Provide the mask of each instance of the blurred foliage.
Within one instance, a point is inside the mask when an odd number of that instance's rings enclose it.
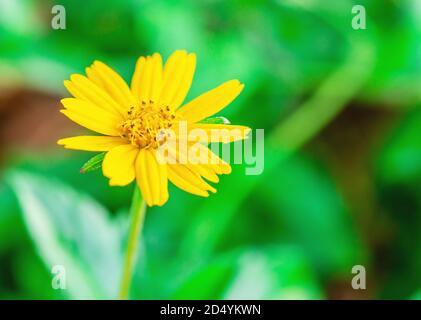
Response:
[[[233,174],[222,178],[216,194],[205,200],[170,187],[170,201],[162,208],[148,210],[131,295],[139,299],[227,299],[246,298],[263,299],[380,298],[419,299],[421,287],[421,175],[421,6],[418,0],[376,0],[364,2],[367,12],[367,30],[353,30],[351,8],[358,1],[312,0],[270,0],[100,1],[64,0],[59,2],[34,0],[0,0],[0,97],[20,89],[35,102],[39,93],[45,94],[58,105],[47,113],[57,113],[59,98],[66,95],[62,82],[73,73],[80,72],[95,59],[108,63],[129,80],[137,57],[157,51],[167,57],[173,50],[181,48],[198,53],[197,73],[187,100],[229,79],[237,78],[246,84],[244,92],[223,114],[232,122],[265,129],[265,172],[258,176],[245,176],[244,166],[234,166]],[[133,187],[110,188],[99,170],[83,174],[78,171],[93,154],[63,150],[54,145],[54,137],[47,138],[47,149],[24,148],[0,130],[0,152],[3,166],[0,190],[0,299],[115,298],[117,290],[127,230],[127,212]],[[357,264],[367,266],[367,291],[355,291],[350,287],[352,266]],[[54,264],[66,265],[68,290],[53,290],[51,269]],[[51,25],[51,7],[56,3],[66,7],[66,30],[52,30]],[[3,106],[0,98],[0,123],[4,128],[12,112],[29,112],[15,104]],[[373,115],[367,129],[352,114],[363,108]],[[47,118],[42,126],[59,129],[59,137],[77,133],[74,128],[60,128]],[[335,125],[337,115],[345,116],[344,126]],[[18,129],[31,135],[31,129],[22,124]]]

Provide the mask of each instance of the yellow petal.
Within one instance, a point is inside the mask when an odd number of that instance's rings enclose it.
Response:
[[[232,142],[245,139],[250,131],[251,129],[245,126],[236,125],[214,124],[203,124],[198,123],[194,124],[188,124],[186,135],[188,136],[184,137],[178,134],[177,139],[187,139],[187,141],[202,142],[210,143],[213,142],[221,142],[225,143]],[[177,131],[177,126],[174,126],[173,130]]]
[[[195,163],[191,163],[188,159],[188,148],[185,152],[181,157],[180,154],[180,148],[177,147],[173,148],[168,147],[168,153],[169,159],[175,159],[175,161],[169,163],[184,164],[191,171],[212,182],[217,183],[219,182],[219,178],[216,173],[216,172],[212,166],[206,163],[208,156],[208,151],[201,154],[205,156],[205,159],[199,158],[200,154],[195,156],[200,160]],[[183,163],[180,159],[180,157],[183,159]],[[189,145],[192,147],[192,144]]]
[[[244,86],[237,80],[231,80],[201,95],[183,106],[177,110],[177,114],[189,122],[196,122],[206,118],[220,111],[235,99],[241,92]]]
[[[161,164],[157,161],[154,150],[141,149],[137,157],[135,165],[136,171],[136,179],[142,195],[148,206],[152,206],[156,205],[161,206],[168,200],[168,186],[167,167],[165,164]]]
[[[135,69],[132,77],[130,89],[131,89],[133,95],[137,98],[139,98],[140,86],[140,80],[142,76],[144,73],[144,69],[146,62],[146,58],[142,56],[140,57],[139,57],[136,63]]]
[[[137,71],[139,79],[138,80],[138,85],[137,92],[139,99],[143,104],[150,103],[157,103],[162,86],[162,79],[163,75],[162,66],[162,57],[157,53],[155,53],[151,56],[146,58],[145,63],[139,62],[139,68],[143,67],[141,71]]]
[[[183,50],[176,51],[170,56],[165,65],[163,77],[163,86],[159,101],[161,106],[169,106],[173,109],[177,108],[184,100],[191,86],[196,64],[196,58],[195,54],[187,54],[187,52]]]
[[[119,136],[118,126],[121,122],[121,118],[110,112],[98,107],[92,103],[78,99],[72,98],[67,98],[60,100],[66,109],[60,111],[73,121],[84,127],[105,135],[115,136]]]
[[[105,64],[99,61],[95,61],[91,67],[91,71],[88,73],[88,77],[92,77],[92,70],[95,75],[94,77],[95,81],[99,82],[103,87],[116,102],[125,110],[136,103],[136,101],[128,86],[118,73],[111,68]]]
[[[76,98],[90,102],[101,108],[103,108],[110,112],[115,113],[118,115],[124,115],[124,111],[110,96],[104,89],[98,86],[93,82],[86,77],[78,74],[71,75],[71,81],[66,80],[64,83],[65,86],[72,95]]]
[[[219,181],[219,178],[211,166],[204,164],[193,164],[189,163],[185,165],[191,170],[191,171],[196,173],[203,177],[209,181],[216,183],[220,182]]]
[[[143,70],[143,71],[140,76],[139,82],[139,86],[138,97],[142,104],[145,104],[149,102],[149,94],[151,86],[151,82],[153,70],[153,62],[151,58],[152,57],[147,57],[146,60]]]
[[[164,78],[164,83],[167,83],[171,77],[173,77],[174,72],[177,68],[177,64],[180,63],[178,62],[187,56],[187,52],[184,50],[176,50],[167,60],[164,68],[164,72],[163,76]]]
[[[152,55],[152,69],[151,82],[151,86],[148,99],[154,103],[158,103],[157,102],[161,93],[162,88],[163,76],[163,71],[162,60],[161,56],[157,53],[156,53]]]
[[[110,178],[110,185],[117,186],[124,186],[130,183],[134,180],[135,176],[135,161],[136,157],[139,152],[138,148],[130,144],[124,144],[116,147],[112,149],[105,155],[104,160],[102,164],[102,168],[104,176]]]
[[[78,137],[73,137],[61,139],[57,142],[59,145],[63,145],[66,149],[82,150],[87,151],[108,151],[118,146],[126,143],[126,141],[119,137],[101,136],[76,136]]]
[[[101,88],[108,92],[107,89],[107,87],[104,82],[101,78],[99,74],[93,66],[92,64],[91,66],[86,68],[86,72],[88,79],[94,83]]]
[[[230,174],[232,170],[230,165],[223,160],[212,152],[209,148],[199,143],[195,143],[194,146],[199,149],[202,154],[207,154],[208,160],[207,158],[207,162],[208,166],[212,167],[214,171],[218,174]]]
[[[183,75],[177,88],[173,98],[172,99],[169,104],[174,109],[178,108],[182,104],[190,89],[192,83],[196,65],[196,56],[194,53],[187,55],[187,59],[186,64]]]
[[[199,144],[189,144],[187,150],[183,150],[183,148],[168,149],[169,157],[176,160],[176,165],[180,165],[186,167],[180,169],[184,180],[187,176],[187,178],[194,176],[198,176],[199,180],[194,177],[190,180],[190,184],[194,185],[197,187],[216,192],[216,189],[211,186],[204,181],[203,182],[202,176],[208,180],[214,182],[218,182],[219,180],[218,176],[215,174],[216,172],[213,167],[208,160],[208,148],[198,149],[191,149]],[[194,151],[202,151],[198,154],[190,154]],[[169,162],[169,164],[174,164],[174,162]],[[195,158],[190,158],[189,155],[190,155]]]
[[[208,184],[201,178],[199,174],[191,170],[186,166],[182,164],[168,164],[168,177],[171,182],[179,188],[187,192],[204,197],[208,197],[207,189],[212,192],[216,192],[216,189]]]

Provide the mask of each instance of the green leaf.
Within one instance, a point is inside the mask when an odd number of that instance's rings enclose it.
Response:
[[[218,117],[214,117],[205,119],[199,122],[199,123],[208,124],[230,124],[230,122],[227,118],[220,116]]]
[[[327,173],[310,160],[304,157],[294,156],[283,162],[283,165],[273,172],[264,182],[265,188],[255,190],[261,199],[265,199],[268,209],[273,212],[284,229],[283,236],[302,247],[306,255],[317,269],[323,274],[335,273],[345,275],[349,272],[349,267],[359,262],[363,263],[367,257],[363,245],[359,240],[357,233],[344,203],[335,187],[334,183]]]
[[[410,298],[412,300],[421,300],[421,289],[419,290],[413,294]]]
[[[196,209],[195,215],[190,222],[191,227],[185,230],[185,236],[181,241],[180,251],[186,260],[198,261],[211,256],[218,250],[225,247],[232,248],[234,244],[233,235],[240,232],[249,235],[248,241],[254,243],[258,242],[257,237],[261,235],[260,241],[281,241],[280,237],[298,244],[316,267],[323,275],[334,271],[346,274],[350,266],[366,259],[366,252],[347,213],[346,208],[331,179],[314,164],[299,157],[284,159],[281,167],[282,154],[266,147],[265,154],[265,171],[260,177],[244,175],[244,169],[235,168],[227,181],[222,181],[217,193],[207,200],[206,204]],[[256,190],[252,196],[255,203],[264,203],[267,208],[267,218],[273,220],[273,228],[268,230],[272,225],[265,224],[265,220],[255,215],[253,209],[248,209],[252,215],[247,226],[250,230],[241,229],[237,217],[241,215],[241,221],[245,221],[244,212],[239,210],[241,202],[245,201],[252,190]],[[251,206],[253,203],[245,205],[244,211]]]
[[[223,298],[228,300],[233,299],[317,299],[323,298],[321,287],[317,282],[314,274],[303,252],[298,247],[294,246],[282,245],[284,246],[270,246],[259,249],[251,249],[244,252],[237,259],[238,269],[236,276],[231,282]]]
[[[173,299],[220,299],[225,291],[227,286],[232,279],[234,275],[236,267],[235,260],[236,256],[226,256],[214,260],[210,263],[203,265],[192,272],[178,287],[170,298]]]
[[[101,168],[103,159],[104,159],[105,153],[99,153],[90,159],[84,164],[80,170],[81,173],[87,173],[98,169]]]
[[[382,209],[387,213],[387,219],[391,219],[399,232],[396,236],[391,249],[396,253],[394,258],[390,263],[389,276],[382,289],[382,298],[389,299],[406,299],[409,293],[414,290],[419,282],[419,267],[421,263],[421,219],[419,219],[419,211],[421,206],[421,117],[420,105],[407,114],[395,127],[385,141],[384,145],[376,156],[375,161],[377,193],[380,197],[379,201],[382,205]]]
[[[88,196],[79,193],[67,186],[59,182],[50,180],[44,177],[18,171],[8,173],[8,180],[12,186],[22,210],[25,223],[39,255],[43,260],[48,270],[51,271],[54,265],[64,266],[66,277],[66,289],[64,293],[74,299],[109,299],[117,296],[119,278],[121,273],[121,230],[118,224],[109,218],[109,213],[100,205]]]
[[[267,246],[267,247],[236,250],[229,252],[200,265],[197,269],[192,271],[179,285],[170,299],[291,299],[322,299],[322,291],[302,251],[298,247],[284,246]]]
[[[392,183],[415,182],[420,181],[421,173],[421,114],[419,106],[415,110],[409,113],[399,124],[386,141],[386,143],[379,154],[376,165],[377,170],[382,180],[388,183]]]

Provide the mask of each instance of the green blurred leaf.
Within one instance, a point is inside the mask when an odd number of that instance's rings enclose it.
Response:
[[[236,256],[229,256],[227,257],[223,257],[203,266],[194,272],[182,283],[178,287],[171,297],[171,299],[219,299],[221,298],[229,283],[232,279],[236,268],[235,260]]]
[[[421,111],[417,108],[405,116],[390,133],[375,159],[378,192],[384,213],[384,217],[388,219],[391,226],[396,233],[393,240],[390,244],[391,256],[389,264],[389,275],[382,288],[381,294],[384,299],[405,299],[415,290],[419,287],[420,281],[419,271],[421,264],[421,221],[420,217],[421,201]]]
[[[1,206],[0,215],[0,253],[8,249],[12,246],[19,241],[25,231],[21,224],[19,220],[19,209],[15,198],[12,190],[7,186],[3,184],[0,184],[0,202]]]
[[[317,283],[307,261],[298,247],[278,246],[265,247],[236,250],[213,259],[195,270],[181,283],[171,298],[180,299],[307,299],[321,299],[322,295],[320,287]]]
[[[419,290],[410,297],[411,300],[421,300],[421,289]]]
[[[376,167],[379,174],[383,181],[391,183],[414,181],[419,180],[421,176],[421,111],[417,107],[413,112],[409,113],[398,125],[387,140],[380,153],[378,158]]]
[[[67,291],[69,297],[79,299],[116,298],[122,260],[120,252],[121,240],[120,227],[110,219],[106,210],[91,198],[81,194],[61,183],[37,175],[15,171],[9,173],[8,178],[17,196],[29,232],[35,244],[37,250],[49,270],[55,265],[65,266]]]
[[[80,191],[79,192],[88,194],[92,196],[99,202],[108,208],[113,211],[117,211],[121,209],[128,209],[130,203],[132,192],[132,188],[128,187],[122,188],[110,188],[108,181],[104,177],[101,170],[92,171],[88,176],[80,173],[80,164],[86,162],[90,157],[89,153],[79,152],[70,152],[67,150],[61,150],[60,154],[54,153],[47,153],[49,161],[45,161],[46,153],[41,154],[37,154],[25,152],[20,154],[16,159],[12,168],[27,171],[64,181],[70,186]]]
[[[301,251],[298,247],[278,246],[274,246],[261,249],[251,249],[243,253],[238,260],[239,268],[236,276],[230,284],[229,288],[224,295],[224,299],[322,299],[322,293],[308,262]]]
[[[80,171],[82,173],[86,173],[97,170],[97,169],[101,168],[103,160],[105,156],[105,153],[99,153],[87,161],[82,167]]]
[[[270,209],[277,217],[282,226],[284,238],[301,246],[311,261],[318,269],[324,275],[334,272],[338,275],[348,273],[352,265],[363,262],[367,259],[365,251],[349,216],[346,208],[332,181],[325,171],[318,167],[308,159],[295,156],[283,162],[281,166],[276,170],[262,183],[262,187],[257,190],[262,200],[268,204]]]

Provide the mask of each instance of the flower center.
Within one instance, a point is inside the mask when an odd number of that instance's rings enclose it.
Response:
[[[175,118],[175,114],[168,106],[159,108],[155,107],[151,104],[142,103],[140,106],[133,106],[128,110],[126,119],[120,126],[121,132],[121,136],[126,139],[132,144],[141,148],[157,148],[167,141],[167,136],[166,129],[169,129],[172,125]]]

